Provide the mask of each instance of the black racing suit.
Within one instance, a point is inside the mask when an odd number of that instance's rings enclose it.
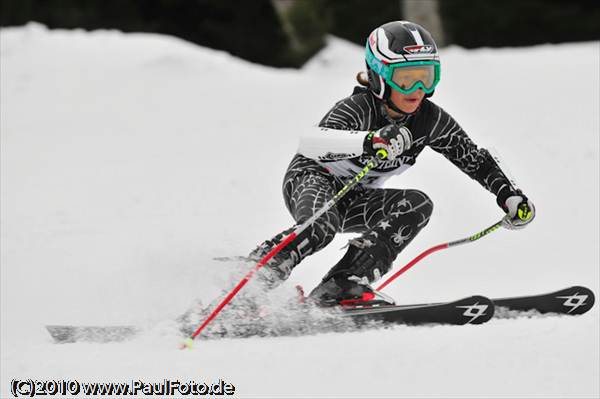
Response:
[[[352,266],[351,274],[367,283],[374,282],[387,272],[396,257],[428,222],[433,208],[432,200],[422,191],[385,188],[380,187],[386,178],[401,173],[416,162],[417,157],[426,146],[438,152],[496,196],[498,204],[502,206],[508,197],[516,194],[516,190],[498,166],[487,150],[478,148],[450,115],[428,99],[424,99],[418,110],[414,113],[395,120],[389,117],[381,102],[368,90],[357,87],[352,95],[336,103],[306,139],[302,140],[298,152],[292,159],[286,172],[283,184],[283,194],[287,208],[298,225],[304,222],[320,209],[358,172],[365,166],[370,156],[363,155],[363,141],[368,131],[376,130],[392,123],[406,127],[412,132],[413,146],[395,160],[384,161],[368,174],[360,184],[306,230],[297,239],[266,265],[262,274],[263,279],[274,285],[288,277],[294,267],[303,259],[327,246],[338,232],[362,233],[360,238],[351,240],[351,244],[368,249],[379,261],[375,264]],[[257,247],[251,256],[255,258],[261,257],[293,230],[294,226]]]

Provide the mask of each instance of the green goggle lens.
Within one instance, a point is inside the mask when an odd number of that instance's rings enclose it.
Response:
[[[406,94],[412,93],[420,88],[424,90],[432,91],[434,88],[436,83],[436,74],[434,65],[422,65],[418,66],[407,66],[397,67],[392,69],[391,82],[389,82],[394,88]]]
[[[384,78],[387,84],[396,90],[404,94],[409,94],[421,88],[425,93],[429,94],[433,92],[440,79],[440,74],[441,70],[439,61],[430,60],[426,61],[413,61],[387,65],[383,63],[375,57],[367,46],[366,59],[367,63],[373,70]]]

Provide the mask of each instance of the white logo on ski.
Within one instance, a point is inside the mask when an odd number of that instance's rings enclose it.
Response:
[[[567,299],[563,302],[563,306],[571,307],[571,309],[567,312],[570,313],[572,312],[576,309],[586,304],[585,302],[588,298],[588,295],[579,295],[579,291],[577,293],[571,296],[559,296],[555,298],[563,299]]]
[[[487,313],[485,313],[488,307],[489,306],[484,304],[479,306],[479,302],[474,303],[476,304],[465,306],[457,306],[457,308],[462,308],[467,309],[463,312],[463,316],[469,317],[473,317],[466,323],[471,323],[478,318],[485,315]]]

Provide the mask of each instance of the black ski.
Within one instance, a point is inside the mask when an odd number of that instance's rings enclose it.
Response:
[[[212,259],[216,261],[225,262],[258,262],[258,260],[251,259],[250,257],[244,256],[224,256],[220,257],[213,257]]]
[[[402,305],[398,306],[390,305],[384,305],[376,307],[356,307],[344,309],[343,316],[347,317],[351,317],[359,323],[378,321],[386,323],[403,324],[413,325],[434,323],[439,324],[452,324],[456,325],[473,324],[481,324],[490,320],[494,314],[494,304],[489,298],[477,295],[451,302],[417,305]]]
[[[139,328],[132,326],[80,326],[58,325],[48,325],[46,328],[56,343],[92,342],[97,343],[104,343],[125,341],[132,338],[140,332]]]
[[[342,317],[349,317],[360,325],[372,322],[413,325],[428,324],[452,324],[457,325],[485,323],[493,317],[513,317],[533,311],[540,313],[549,313],[571,315],[577,315],[585,313],[591,309],[595,302],[594,293],[586,287],[574,286],[554,292],[540,295],[518,297],[502,298],[491,300],[482,296],[472,296],[452,302],[411,305],[389,305],[343,308],[341,312]],[[53,339],[58,343],[89,342],[104,343],[124,341],[133,338],[140,333],[141,329],[137,327],[125,325],[119,326],[82,326],[54,325],[46,327]]]
[[[580,286],[573,286],[557,291],[539,295],[516,297],[494,299],[493,302],[497,307],[505,308],[511,311],[524,312],[531,311],[535,311],[543,314],[548,313],[555,313],[569,315],[579,315],[585,313],[591,309],[595,302],[595,298],[594,294],[590,289]]]
[[[415,305],[385,305],[379,306],[343,308],[341,312],[341,317],[350,317],[360,325],[369,322],[375,322],[379,321],[388,323],[413,325],[422,324],[452,324],[456,325],[469,324],[480,324],[490,320],[494,313],[494,306],[490,299],[482,296],[472,296],[457,301],[437,304]],[[141,330],[134,326],[83,326],[54,325],[45,327],[56,343],[90,342],[95,343],[107,343],[124,341],[134,338]]]

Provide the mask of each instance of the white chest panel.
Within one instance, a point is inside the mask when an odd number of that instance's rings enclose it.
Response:
[[[322,166],[335,176],[343,180],[344,182],[351,179],[360,172],[362,171],[362,168],[349,160],[346,159],[333,162],[324,162],[316,161]],[[375,170],[371,170],[368,175],[364,177],[362,184],[368,187],[375,188],[381,187],[387,179],[393,176],[399,175],[411,167],[413,165],[405,164],[401,164],[397,168],[383,172]]]

